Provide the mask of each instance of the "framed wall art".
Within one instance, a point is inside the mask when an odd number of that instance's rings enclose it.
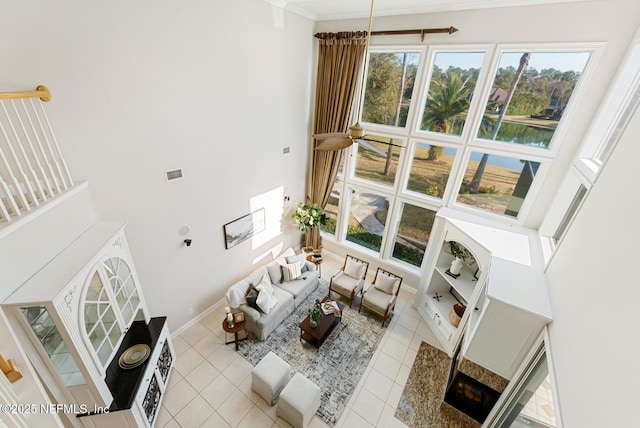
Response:
[[[223,227],[225,238],[225,248],[229,249],[233,247],[256,234],[265,230],[265,212],[264,207],[253,212],[243,216],[224,225]]]

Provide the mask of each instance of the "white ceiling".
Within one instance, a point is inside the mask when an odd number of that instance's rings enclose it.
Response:
[[[374,9],[374,16],[382,16],[412,14],[488,8],[518,6],[541,4],[573,2],[586,0],[375,0]],[[264,0],[267,2],[315,20],[327,20],[368,17],[371,5],[370,0]]]

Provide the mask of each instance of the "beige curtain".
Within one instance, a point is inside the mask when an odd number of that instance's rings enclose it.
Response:
[[[364,58],[367,32],[342,32],[340,33],[319,33],[314,36],[319,39],[319,56],[318,63],[315,111],[314,133],[341,132],[346,132],[351,123],[349,123],[356,93],[359,78]],[[323,207],[327,204],[335,180],[343,151],[314,151],[312,161],[311,184],[311,192],[309,199]],[[308,245],[318,248],[320,241],[320,236],[318,228],[314,226],[309,233],[307,240]],[[320,142],[314,139],[314,147]]]

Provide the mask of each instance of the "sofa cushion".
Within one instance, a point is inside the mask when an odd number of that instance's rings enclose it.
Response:
[[[280,263],[274,260],[266,265],[267,270],[271,280],[272,284],[278,284],[282,283],[283,279],[282,267]]]
[[[269,294],[273,294],[274,290],[273,286],[269,277],[269,275],[265,274],[263,274],[263,275],[259,282],[255,286],[256,290],[260,291],[261,287],[266,290]]]
[[[311,292],[317,288],[319,275],[318,271],[308,271],[303,274],[298,279],[280,284],[278,284],[276,288],[280,288],[292,295],[296,301],[296,307],[299,303],[298,300],[306,298]]]
[[[294,306],[293,301],[293,296],[285,291],[278,288],[279,287],[274,287],[274,296],[277,301],[276,305],[271,309],[269,314],[262,313],[256,323],[261,329],[270,324],[276,319],[278,319],[277,324],[279,324],[289,313],[293,311]],[[280,313],[281,309],[285,311],[285,313]]]
[[[291,264],[296,262],[300,262],[301,266],[301,273],[303,273],[307,271],[306,260],[306,253],[302,253],[297,255],[291,256],[287,256],[285,257],[287,264]]]
[[[395,294],[397,289],[396,284],[398,282],[397,278],[384,274],[380,273],[377,277],[374,284],[375,288],[388,294]]]
[[[267,268],[265,266],[261,266],[246,277],[246,280],[255,287],[261,280],[264,274],[268,274]]]
[[[258,290],[258,295],[256,301],[257,305],[264,314],[269,314],[272,309],[277,303],[277,298],[264,287],[259,285]]]
[[[283,272],[284,282],[295,280],[301,276],[301,264],[302,263],[298,262],[287,264],[283,266]]]
[[[343,295],[351,295],[354,291],[357,293],[362,285],[364,281],[363,280],[354,278],[350,276],[343,272],[340,272],[332,278],[331,288],[335,290],[339,293]]]
[[[350,258],[348,258],[345,265],[344,273],[349,276],[356,279],[361,279],[363,276],[365,265]]]

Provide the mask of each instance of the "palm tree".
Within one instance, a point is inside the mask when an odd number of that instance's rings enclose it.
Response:
[[[470,103],[469,98],[470,98],[471,88],[467,87],[468,79],[462,80],[457,72],[446,75],[445,79],[438,81],[434,80],[431,85],[423,116],[421,129],[443,133],[451,133],[453,125],[456,119],[460,119],[467,111]],[[428,160],[436,160],[442,153],[442,147],[436,146],[432,146],[429,152]]]
[[[515,91],[529,61],[531,54],[529,53],[524,53],[520,59],[520,63],[512,82],[510,89],[504,102],[500,110],[498,118],[494,125],[493,131],[489,139],[494,140],[496,137]],[[488,159],[488,154],[484,153],[478,165],[478,167],[469,186],[470,193],[478,193],[479,191],[480,184]]]

